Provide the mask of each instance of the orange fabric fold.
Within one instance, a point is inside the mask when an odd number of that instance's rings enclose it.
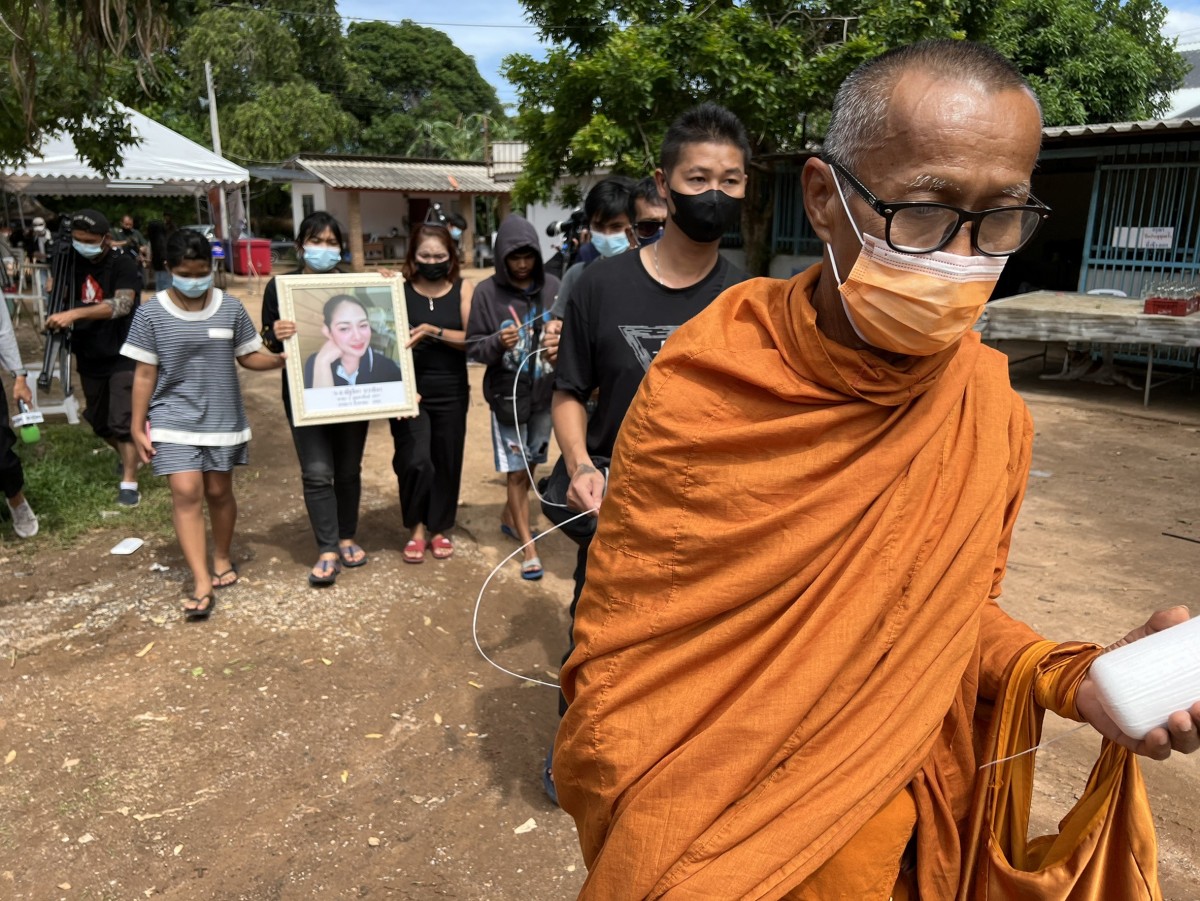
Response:
[[[850,840],[798,887],[788,892],[783,901],[889,901],[896,893],[902,854],[911,837],[916,819],[916,807],[911,793],[907,788],[881,808]]]
[[[1103,651],[1098,646],[1075,643],[1034,642],[1012,661],[987,739],[984,757],[992,762],[977,780],[958,901],[1106,901],[1118,898],[1133,901],[1161,901],[1154,823],[1136,755],[1106,739],[1080,798],[1059,824],[1059,832],[1028,839],[1035,755],[1042,731],[1043,709],[1073,709],[1075,696],[1092,661]]]
[[[589,874],[581,899],[779,899],[804,882],[908,785],[918,812],[918,876],[923,897],[952,897],[958,881],[959,831],[968,811],[976,762],[974,719],[978,697],[993,697],[1008,661],[1038,635],[996,605],[1014,522],[1027,479],[1032,431],[1027,411],[1008,383],[1006,359],[970,334],[954,348],[898,366],[827,340],[809,298],[819,267],[786,282],[759,279],[734,287],[671,337],[651,368],[623,424],[575,625],[576,648],[561,675],[570,706],[559,731],[554,766],[561,805],[575,817]]]

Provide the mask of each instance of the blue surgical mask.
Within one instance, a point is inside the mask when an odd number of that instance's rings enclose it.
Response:
[[[628,237],[624,230],[611,234],[592,232],[591,242],[602,257],[612,257],[628,250],[630,245]]]
[[[327,272],[333,269],[341,260],[341,252],[339,248],[333,248],[320,245],[304,245],[303,252],[304,261],[314,272]]]
[[[204,295],[211,287],[213,283],[213,275],[211,274],[198,278],[188,278],[172,274],[172,283],[175,290],[186,297],[195,299]]]
[[[81,255],[88,259],[94,259],[103,253],[104,249],[103,243],[95,244],[84,243],[73,239],[72,244],[75,250]]]
[[[462,229],[452,226],[449,230],[450,235],[453,240],[457,241],[461,237],[462,233]]]

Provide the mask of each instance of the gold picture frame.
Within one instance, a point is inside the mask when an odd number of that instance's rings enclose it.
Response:
[[[296,323],[296,334],[283,342],[287,356],[286,370],[294,425],[303,426],[418,415],[418,402],[411,350],[406,348],[409,331],[401,277],[387,279],[372,273],[282,276],[275,278],[281,318]]]

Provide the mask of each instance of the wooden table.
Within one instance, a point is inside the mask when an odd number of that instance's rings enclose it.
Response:
[[[1200,348],[1200,314],[1181,317],[1142,313],[1143,301],[1138,299],[1060,292],[1038,291],[993,301],[987,305],[982,332],[984,338],[990,340],[1078,341],[1105,344],[1144,344],[1152,346],[1147,358],[1144,404],[1148,406],[1153,374],[1154,346]]]

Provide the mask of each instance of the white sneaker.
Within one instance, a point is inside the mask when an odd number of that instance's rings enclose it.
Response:
[[[15,507],[9,502],[9,507],[12,514],[14,531],[19,538],[30,538],[38,534],[39,526],[38,520],[27,500]]]

